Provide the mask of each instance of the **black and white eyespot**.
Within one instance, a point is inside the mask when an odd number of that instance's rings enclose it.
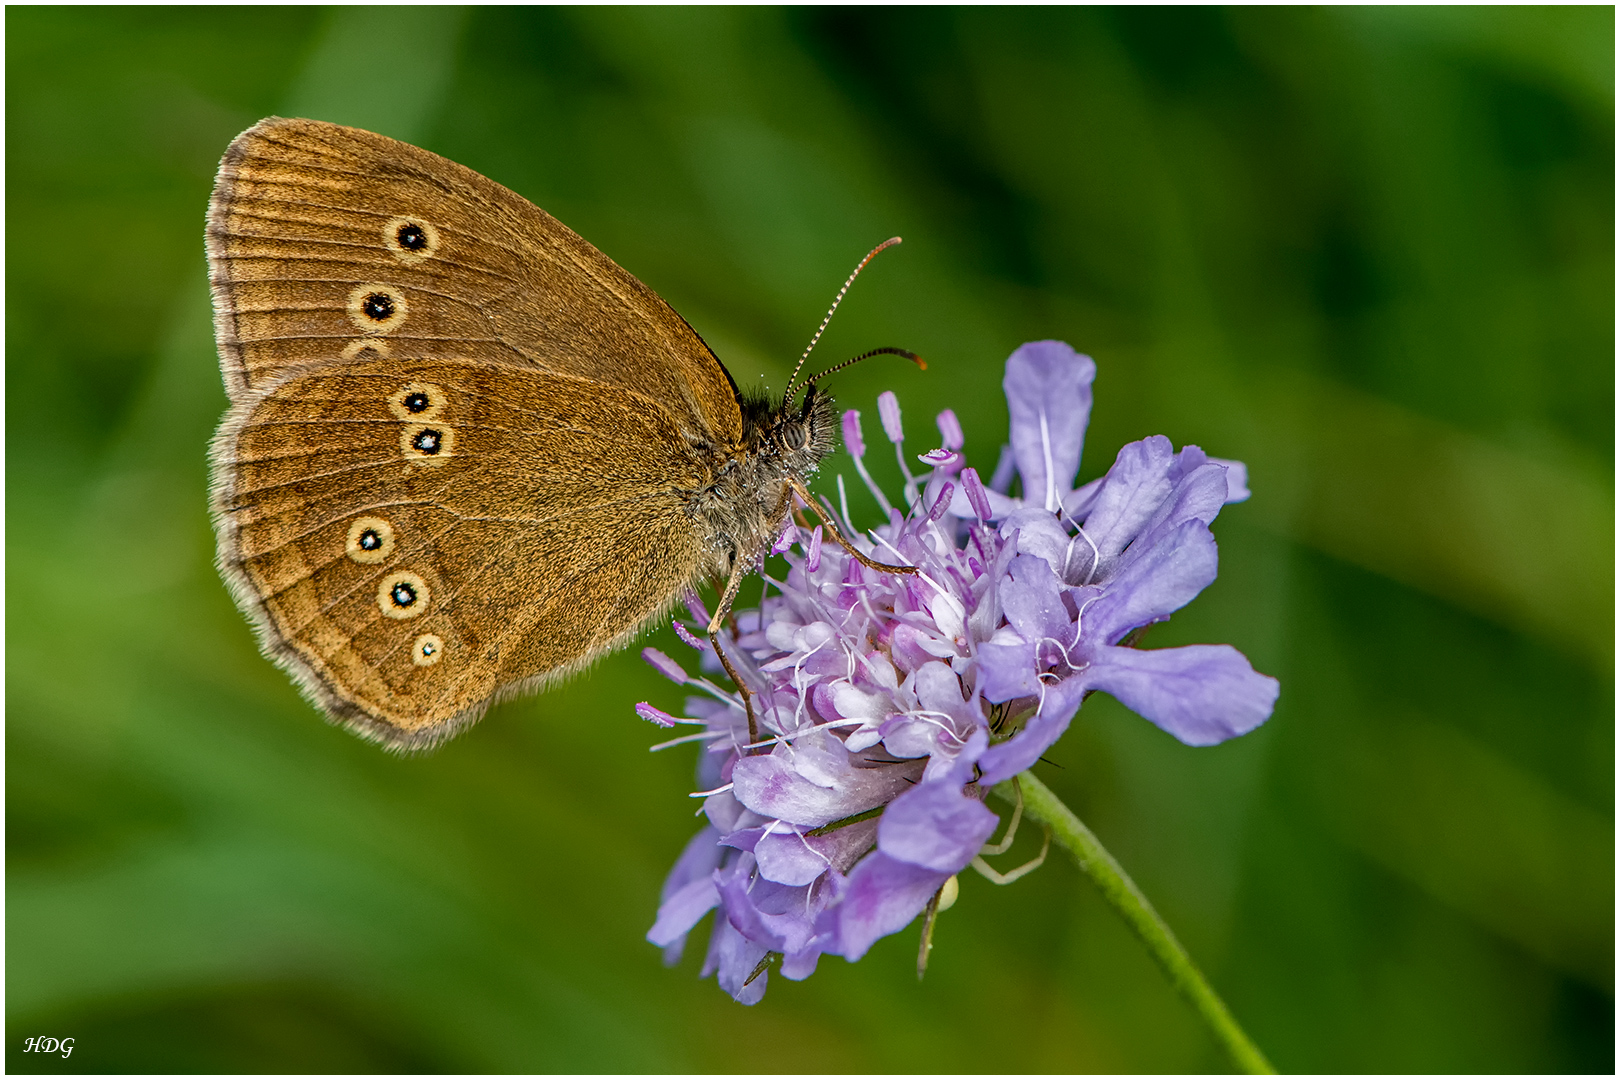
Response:
[[[378,607],[385,616],[396,619],[410,619],[423,614],[428,608],[431,598],[431,592],[423,577],[407,571],[398,571],[384,577],[379,586],[377,597]]]
[[[389,399],[389,407],[394,416],[406,421],[429,422],[439,417],[448,400],[444,391],[434,384],[422,382],[410,382],[396,390]]]
[[[441,464],[454,454],[455,432],[453,428],[440,422],[422,424],[406,424],[401,432],[401,449],[406,459],[418,464],[429,465]]]
[[[377,517],[363,516],[354,520],[349,527],[346,543],[346,554],[352,561],[363,564],[376,564],[385,561],[394,551],[396,539],[394,529],[388,521]]]
[[[382,234],[385,246],[402,263],[413,266],[436,255],[440,245],[440,235],[432,224],[422,219],[413,217],[395,217],[383,225]]]
[[[413,663],[423,667],[431,666],[440,662],[443,656],[445,646],[441,637],[430,633],[418,636],[413,643],[411,652]]]
[[[348,297],[347,310],[351,321],[365,333],[374,334],[386,333],[398,328],[407,319],[409,306],[403,291],[394,286],[378,283],[366,283],[355,287]]]

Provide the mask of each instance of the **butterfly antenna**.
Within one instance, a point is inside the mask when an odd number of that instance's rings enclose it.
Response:
[[[889,239],[880,244],[865,256],[850,275],[836,296],[832,304],[793,371],[784,396],[784,400],[790,400],[799,373],[808,357],[822,335],[842,300],[858,275],[875,256],[884,250],[901,243],[901,238],[897,236]]]
[[[814,384],[824,377],[869,358],[881,355],[894,355],[903,357],[912,361],[921,369],[926,370],[927,364],[919,355],[904,349],[893,347],[882,347],[849,359],[819,373],[815,376],[807,380],[807,384]]]

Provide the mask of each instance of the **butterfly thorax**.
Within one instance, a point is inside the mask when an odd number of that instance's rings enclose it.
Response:
[[[835,415],[831,398],[811,387],[800,406],[786,401],[774,403],[763,394],[745,393],[739,396],[743,422],[743,436],[737,448],[716,455],[712,482],[695,494],[689,511],[705,525],[712,557],[711,573],[725,574],[735,558],[750,560],[767,550],[778,535],[790,507],[789,479],[808,479],[834,447]]]

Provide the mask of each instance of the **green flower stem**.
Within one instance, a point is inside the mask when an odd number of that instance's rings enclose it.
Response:
[[[1202,1018],[1242,1072],[1267,1075],[1276,1072],[1259,1048],[1248,1038],[1154,908],[1089,828],[1028,770],[1015,781],[1021,787],[1025,816],[1051,828],[1055,841],[1066,850],[1145,945],[1176,988]],[[1018,800],[1013,781],[1004,781],[992,790],[1010,804]]]

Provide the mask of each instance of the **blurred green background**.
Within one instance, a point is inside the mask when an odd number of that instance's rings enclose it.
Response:
[[[681,695],[627,652],[547,696],[509,703],[436,754],[402,759],[327,726],[258,651],[213,569],[203,448],[225,404],[211,341],[202,251],[203,212],[217,159],[233,135],[270,113],[345,121],[418,143],[483,172],[544,206],[672,301],[743,381],[781,382],[849,268],[878,239],[906,237],[862,277],[819,350],[826,362],[886,343],[919,350],[929,371],[874,360],[832,384],[876,436],[874,395],[897,389],[919,453],[942,406],[962,415],[972,462],[990,468],[1006,430],[1001,365],[1021,341],[1060,337],[1098,359],[1097,405],[1082,475],[1101,474],[1122,442],[1158,432],[1249,463],[1255,498],[1221,516],[1222,578],[1151,642],[1232,641],[1284,686],[1276,717],[1253,736],[1192,751],[1099,696],[1038,769],[1138,877],[1258,1043],[1289,1071],[1614,1071],[1613,9],[1027,10],[9,8],[7,28],[7,1067],[14,1071],[1020,1071],[1224,1069],[1222,1056],[1092,887],[1060,860],[1006,889],[969,876],[919,985],[912,930],[743,1009],[696,975],[701,946],[671,971],[645,941],[663,875],[693,829],[690,746],[653,756],[634,701],[678,707]],[[78,1040],[70,1061],[20,1053],[31,1034]]]

